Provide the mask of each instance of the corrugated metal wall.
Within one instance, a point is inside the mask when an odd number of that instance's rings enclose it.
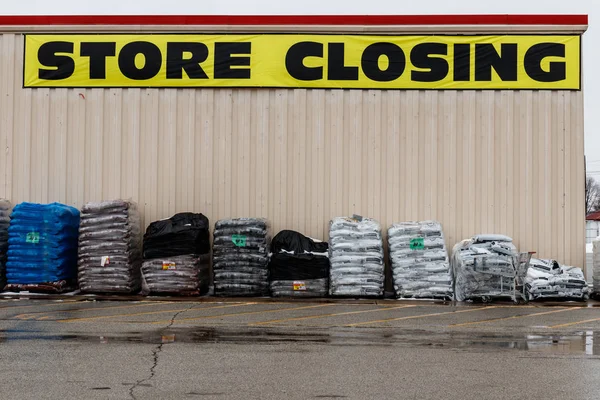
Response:
[[[0,38],[0,142],[5,150],[0,165],[0,195],[13,201],[64,202],[79,207],[85,202],[129,196],[140,203],[147,223],[188,209],[206,214],[212,222],[224,217],[261,216],[270,218],[276,231],[289,227],[320,238],[327,238],[327,222],[331,217],[356,213],[375,218],[385,227],[394,222],[418,219],[439,219],[444,225],[449,245],[479,232],[510,234],[523,249],[583,267],[585,253],[583,110],[583,92],[553,91],[412,91],[203,89],[199,90],[152,89],[48,89],[26,90],[22,88],[23,36],[7,34]]]

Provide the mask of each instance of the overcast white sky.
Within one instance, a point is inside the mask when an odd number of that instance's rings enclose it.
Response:
[[[0,13],[6,15],[38,15],[137,14],[219,14],[223,15],[264,14],[485,14],[588,14],[590,18],[590,27],[584,36],[583,44],[584,58],[584,80],[586,125],[586,153],[588,165],[588,171],[600,180],[600,96],[600,76],[594,72],[599,70],[600,62],[600,53],[596,48],[595,43],[600,43],[600,0],[437,0],[415,1],[389,0],[303,0],[299,1],[277,0],[105,0],[98,1],[74,0],[31,0],[9,1],[1,1]]]

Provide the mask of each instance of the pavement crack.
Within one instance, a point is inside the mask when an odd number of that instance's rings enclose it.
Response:
[[[152,353],[153,360],[153,364],[150,369],[148,377],[138,381],[129,388],[129,395],[133,400],[137,400],[134,393],[135,389],[141,386],[154,378],[159,361],[159,355],[162,351],[163,347],[165,343],[162,342],[156,346]],[[169,323],[163,329],[163,331],[167,330],[172,327],[175,322],[176,318],[181,314],[190,310],[196,306],[196,304],[191,304],[188,308],[184,309],[177,312],[173,315]]]

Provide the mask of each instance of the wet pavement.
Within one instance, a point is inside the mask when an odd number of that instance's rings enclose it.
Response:
[[[0,393],[12,393],[11,398],[171,399],[190,398],[223,399],[304,399],[308,398],[397,399],[596,399],[600,397],[600,308],[597,303],[550,303],[519,305],[496,303],[490,305],[392,301],[295,301],[255,299],[180,299],[129,301],[91,301],[73,297],[60,299],[0,299],[0,374],[3,383]]]

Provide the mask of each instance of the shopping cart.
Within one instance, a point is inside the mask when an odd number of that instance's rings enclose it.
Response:
[[[496,300],[507,299],[511,300],[516,304],[526,303],[528,301],[526,292],[525,281],[530,262],[533,252],[523,252],[513,256],[505,258],[511,261],[505,262],[502,267],[494,262],[490,263],[487,257],[475,257],[473,271],[478,274],[480,282],[485,282],[486,290],[474,290],[469,297],[473,300],[477,300],[486,303]]]
[[[514,289],[513,302],[516,304],[524,303],[528,302],[528,297],[526,291],[526,279],[527,273],[530,263],[532,257],[535,252],[521,252],[518,256],[518,260],[516,264],[515,284]]]

